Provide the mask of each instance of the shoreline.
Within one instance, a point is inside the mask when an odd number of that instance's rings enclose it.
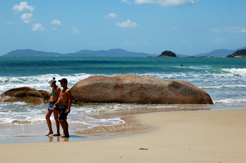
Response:
[[[113,119],[117,119],[126,123],[117,124],[113,125],[101,125],[90,128],[85,127],[82,123],[70,123],[69,121],[70,138],[64,140],[68,141],[88,141],[95,140],[106,139],[114,137],[122,137],[140,133],[146,132],[152,128],[140,125],[139,121],[135,118],[137,115],[149,113],[160,112],[170,112],[189,111],[206,110],[210,110],[213,105],[169,105],[168,108],[165,104],[164,106],[152,107],[152,105],[141,105],[137,109],[123,110],[114,111],[91,114],[86,114],[87,118],[91,118],[99,122],[104,120]],[[18,125],[0,125],[0,133],[2,134],[0,138],[0,143],[11,143],[44,142],[49,142],[56,141],[58,142],[63,140],[57,137],[47,136],[43,136],[48,132],[47,123],[23,123],[21,120]],[[52,122],[52,126],[55,130],[56,127],[54,122]]]
[[[217,162],[240,163],[246,161],[246,143],[245,139],[246,135],[246,109],[240,109],[236,110],[218,110],[187,112],[172,112],[150,113],[137,115],[137,119],[145,126],[150,126],[155,128],[155,130],[139,134],[135,134],[124,137],[116,137],[108,139],[89,141],[80,141],[53,143],[44,142],[38,143],[24,143],[0,144],[1,160],[4,162],[19,162],[23,163],[34,162],[38,159],[42,159],[42,161],[69,161],[75,163],[83,161],[86,162],[100,162],[104,163],[113,162],[166,162],[175,163],[181,162],[185,163],[210,162]],[[139,150],[139,148],[148,148],[148,150]]]

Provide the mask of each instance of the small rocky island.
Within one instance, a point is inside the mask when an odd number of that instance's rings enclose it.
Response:
[[[235,52],[234,53],[227,56],[227,58],[246,58],[246,49],[241,49],[243,50],[239,50]]]
[[[177,56],[174,52],[170,51],[166,51],[168,50],[164,51],[161,53],[162,54],[156,57],[177,57]]]

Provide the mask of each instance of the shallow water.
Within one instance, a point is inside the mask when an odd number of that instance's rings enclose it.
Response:
[[[179,105],[147,104],[143,105],[139,104],[101,104],[80,106],[72,105],[72,111],[67,118],[70,125],[71,134],[75,136],[69,140],[80,140],[76,136],[81,131],[88,131],[90,136],[86,136],[82,135],[81,139],[86,140],[94,140],[92,129],[102,126],[108,128],[115,126],[123,127],[126,123],[123,117],[127,115],[132,115],[150,112],[177,111],[227,109],[239,109],[246,108],[246,59],[226,58],[113,58],[107,57],[103,58],[83,57],[0,57],[0,93],[15,88],[27,86],[48,91],[50,88],[47,81],[53,77],[60,79],[65,77],[69,80],[68,87],[70,88],[79,81],[91,76],[98,75],[103,75],[110,76],[128,73],[136,75],[146,76],[150,75],[165,79],[185,80],[204,90],[209,93],[215,105]],[[28,141],[42,138],[42,142],[51,140],[43,136],[47,131],[45,116],[47,104],[35,105],[28,104],[21,102],[13,103],[0,103],[0,143],[3,142],[22,140]],[[106,133],[106,135],[115,135],[115,133]],[[100,134],[97,138],[105,137]],[[120,133],[116,127],[115,132]],[[50,118],[54,123],[54,117]]]

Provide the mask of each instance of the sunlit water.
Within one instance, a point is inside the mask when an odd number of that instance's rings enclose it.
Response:
[[[184,80],[193,84],[209,93],[215,105],[179,105],[149,104],[145,105],[137,104],[102,104],[79,106],[73,105],[72,110],[68,117],[68,121],[71,125],[70,132],[89,129],[100,126],[108,126],[121,125],[125,123],[121,118],[120,113],[110,117],[104,116],[97,116],[109,113],[128,112],[133,113],[164,111],[196,110],[233,109],[241,109],[246,107],[246,59],[224,58],[108,58],[58,57],[0,57],[0,94],[10,89],[27,86],[34,88],[48,91],[50,88],[47,81],[53,77],[59,79],[66,77],[69,82],[68,87],[70,88],[79,81],[94,75],[103,75],[110,76],[127,73],[144,76],[156,76],[160,78],[167,79]],[[8,137],[28,137],[44,135],[47,131],[45,116],[48,104],[34,105],[21,102],[14,103],[0,103],[0,142],[4,142]],[[42,126],[39,130],[35,129],[35,127]],[[54,122],[52,115],[50,119]],[[23,131],[23,127],[28,129]]]

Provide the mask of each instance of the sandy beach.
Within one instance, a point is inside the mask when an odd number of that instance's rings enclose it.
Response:
[[[57,142],[27,143],[0,144],[0,158],[2,163],[14,163],[18,162],[22,163],[45,162],[69,162],[73,163],[90,162],[112,163],[119,162],[146,162],[191,163],[196,163],[200,162],[205,163],[241,163],[246,162],[246,108],[239,110],[198,111],[186,112],[174,112],[152,113],[138,115],[137,118],[143,125],[154,127],[153,131],[133,135],[125,137],[118,137],[109,139],[89,141]],[[145,148],[148,150],[139,150],[139,148]]]

